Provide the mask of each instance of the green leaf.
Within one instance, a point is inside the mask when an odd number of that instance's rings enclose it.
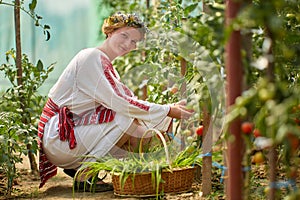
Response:
[[[43,70],[43,64],[41,60],[38,60],[37,64],[37,68],[40,72],[41,71]]]
[[[48,25],[44,25],[44,29],[50,29],[50,26]]]
[[[52,63],[52,64],[48,66],[47,70],[49,71],[47,72],[50,72],[54,70],[54,65],[57,63]]]
[[[6,64],[2,64],[1,66],[0,64],[0,71],[1,71],[7,68],[7,65]]]
[[[32,12],[36,7],[37,3],[37,0],[32,0],[33,1],[29,4],[29,8]]]
[[[198,5],[198,3],[194,3],[196,4],[192,4],[188,6],[184,9],[184,12],[185,16],[186,16],[194,10],[195,10]]]

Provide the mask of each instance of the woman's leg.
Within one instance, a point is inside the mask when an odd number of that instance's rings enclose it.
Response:
[[[150,134],[144,135],[145,131],[147,130],[144,126],[140,125],[138,121],[135,119],[130,127],[126,132],[120,139],[112,149],[109,153],[115,157],[120,157],[118,158],[124,157],[128,155],[128,152],[133,152],[138,149],[140,141],[144,134],[143,142],[143,144],[147,144],[150,142],[151,138],[153,135]]]

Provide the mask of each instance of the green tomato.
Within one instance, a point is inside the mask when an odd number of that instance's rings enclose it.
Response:
[[[194,152],[195,150],[195,146],[191,146],[193,145],[189,146],[188,146],[185,151],[190,154]]]
[[[247,115],[247,108],[243,107],[239,109],[240,114],[243,118],[244,117]]]
[[[239,105],[240,107],[245,105],[247,103],[247,99],[241,96],[239,96],[235,99],[235,103],[238,107]]]
[[[191,136],[192,134],[193,133],[189,130],[187,129],[183,131],[182,134],[183,135],[187,136]]]
[[[192,136],[188,136],[186,139],[189,144],[191,144],[194,140],[194,138]]]
[[[260,100],[265,101],[267,101],[273,98],[274,96],[274,92],[265,88],[263,88],[259,90],[258,95],[260,99]]]
[[[195,147],[199,146],[198,145],[197,142],[192,142],[192,146]]]

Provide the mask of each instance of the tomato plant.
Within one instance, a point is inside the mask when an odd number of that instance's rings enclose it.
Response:
[[[11,85],[6,91],[1,94],[0,101],[0,106],[1,110],[0,115],[0,138],[1,142],[0,149],[1,156],[0,161],[1,170],[0,173],[4,173],[6,175],[7,183],[7,187],[5,192],[5,196],[10,196],[13,188],[14,179],[18,176],[15,164],[22,161],[21,156],[24,155],[28,155],[30,162],[32,173],[37,175],[38,171],[34,154],[37,150],[37,122],[43,106],[45,97],[38,94],[38,89],[44,82],[47,78],[49,73],[53,70],[53,64],[46,69],[45,69],[41,60],[38,60],[36,65],[32,64],[26,54],[21,54],[21,48],[20,29],[20,14],[17,14],[20,10],[29,15],[34,21],[34,25],[43,28],[43,31],[46,36],[46,40],[50,39],[49,25],[41,25],[39,21],[43,18],[34,12],[37,4],[37,0],[33,0],[28,4],[29,10],[24,7],[24,1],[14,1],[12,2],[0,1],[0,6],[4,5],[16,8],[15,9],[15,20],[16,50],[12,49],[6,52],[6,63],[0,63],[0,71],[7,78]]]
[[[289,142],[287,134],[292,133],[295,137],[299,137],[299,127],[300,112],[296,108],[299,104],[299,74],[298,70],[300,62],[299,35],[299,6],[297,1],[272,0],[268,1],[254,1],[250,4],[244,3],[237,19],[233,20],[228,28],[224,30],[224,1],[208,1],[201,2],[205,5],[205,11],[197,12],[197,3],[192,1],[153,1],[147,7],[141,2],[134,1],[126,7],[126,1],[121,2],[117,1],[113,3],[116,9],[129,11],[140,10],[151,28],[163,27],[159,33],[161,40],[151,47],[145,48],[138,53],[143,56],[130,55],[123,60],[118,61],[121,66],[128,66],[123,71],[128,82],[137,85],[144,80],[147,80],[147,89],[148,100],[159,103],[171,103],[182,98],[187,98],[189,107],[197,111],[197,120],[203,120],[203,108],[213,112],[216,107],[223,112],[221,103],[223,90],[218,86],[219,82],[206,75],[222,74],[226,77],[224,70],[224,45],[229,34],[235,30],[241,31],[243,43],[242,49],[244,78],[245,82],[241,83],[245,89],[241,96],[237,98],[235,103],[229,110],[226,122],[230,123],[237,118],[253,123],[252,127],[240,127],[244,133],[243,137],[246,142],[246,151],[245,160],[249,160],[250,154],[256,147],[253,141],[259,138],[265,138],[280,151],[279,157],[283,158],[287,167],[292,165],[290,157],[293,142]],[[187,35],[207,50],[210,59],[200,51],[193,51],[185,50],[186,52],[173,51],[178,46],[171,46],[174,48],[167,48],[169,43],[174,42],[170,39],[172,34],[168,34],[168,39],[163,33],[173,30]],[[179,74],[182,58],[187,58],[186,74]],[[218,71],[212,71],[210,63],[217,63]],[[211,112],[214,119],[221,117],[220,113]],[[147,62],[147,67],[137,70],[138,65],[144,66]],[[171,89],[174,85],[178,85],[178,91]],[[181,48],[190,47],[187,41]],[[178,92],[186,86],[186,93]],[[131,60],[138,61],[137,65],[132,64]],[[217,107],[213,100],[218,99]],[[200,63],[200,67],[194,67]],[[296,158],[294,162],[299,163]],[[141,92],[137,87],[136,91]],[[177,40],[177,45],[181,40]],[[138,81],[136,77],[141,77]]]

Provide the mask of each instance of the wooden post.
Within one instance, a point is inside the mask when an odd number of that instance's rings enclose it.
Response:
[[[184,77],[186,73],[187,62],[186,61],[184,58],[181,58],[181,76]],[[181,97],[184,98],[186,97],[186,83],[185,80],[182,84],[180,89]],[[182,151],[185,147],[184,136],[181,136],[181,149]],[[185,126],[184,120],[182,120],[181,127],[182,129],[185,128],[186,124]]]
[[[239,119],[237,119],[230,124],[228,129],[229,133],[229,139],[227,140],[228,146],[228,178],[226,181],[226,195],[229,200],[233,199],[237,200],[242,199],[242,189],[243,185],[242,168],[242,159],[243,155],[242,148],[242,140],[240,127],[241,123]],[[227,111],[229,110],[229,106],[235,103],[236,97],[240,96],[242,91],[242,74],[241,47],[241,36],[239,31],[233,31],[230,36],[225,48],[226,55],[225,59],[225,63],[227,83]],[[226,25],[230,24],[232,19],[236,17],[239,10],[240,6],[239,2],[232,0],[226,0],[226,10],[225,14],[226,18]]]
[[[148,99],[147,98],[147,85],[144,85],[142,88],[143,95],[142,98],[144,100]]]
[[[270,149],[268,156],[269,160],[269,168],[270,166],[269,173],[269,177],[270,189],[268,195],[268,199],[271,200],[275,200],[276,198],[276,187],[275,189],[276,176],[277,168],[276,170],[277,162],[277,153],[275,145],[274,147],[273,145]]]
[[[14,13],[15,19],[14,17],[15,23],[15,33],[16,51],[16,59],[17,77],[17,82],[18,86],[21,86],[22,84],[22,56],[21,47],[20,24],[20,0],[16,0],[15,2]],[[22,106],[22,104],[24,103],[20,102]]]
[[[14,13],[15,33],[16,53],[16,62],[15,62],[17,70],[17,83],[18,87],[23,85],[22,78],[23,78],[22,61],[21,40],[21,36],[20,31],[21,33],[20,13],[20,0],[16,0],[15,2]],[[30,161],[31,170],[33,174],[37,174],[38,171],[37,166],[35,159],[35,157],[31,150],[32,148],[31,144],[27,144],[28,156],[28,157]],[[22,94],[18,94],[20,106],[24,113],[25,111],[25,100],[23,95]],[[30,123],[26,118],[25,116],[22,120],[22,122],[26,124]]]
[[[147,99],[147,84],[145,84],[142,88],[142,99],[145,100]],[[150,7],[150,0],[146,0],[146,8],[149,9]],[[146,54],[146,52],[144,51],[142,51],[142,59],[145,60]],[[148,15],[147,18],[149,17]]]
[[[269,169],[269,181],[270,186],[271,186],[269,191],[268,198],[270,200],[275,200],[276,198],[276,187],[274,187],[275,182],[276,184],[277,164],[277,160],[278,154],[276,149],[276,145],[272,145],[269,152],[269,156],[268,154],[270,168]],[[268,56],[273,57],[273,49],[275,44],[274,39],[275,41],[274,36],[270,27],[267,24],[266,29],[266,33],[267,37],[272,41],[268,50]],[[275,76],[274,69],[275,67],[274,60],[270,59],[268,64],[267,71],[267,77],[271,83],[275,81]]]
[[[146,100],[148,96],[147,91],[147,87],[148,89],[147,84],[147,78],[145,77],[143,82],[141,83],[140,88],[142,91],[142,100]],[[144,51],[142,51],[141,56],[143,61],[147,60],[146,59],[146,52]]]
[[[204,130],[203,135],[202,146],[203,154],[208,156],[203,156],[202,175],[202,196],[206,196],[210,194],[212,189],[212,181],[211,183],[212,177],[212,156],[210,155],[212,152],[213,129],[213,126],[210,126],[211,118],[210,111],[209,113],[208,109],[206,105],[203,109],[203,122]],[[202,2],[203,4],[203,12],[207,13],[211,12],[209,8],[205,3],[206,2]]]
[[[203,156],[202,176],[202,188],[203,196],[207,196],[211,193],[212,185],[211,181],[212,161],[212,156],[208,155],[212,153],[212,144],[213,134],[212,126],[211,124],[210,126],[211,116],[206,106],[203,109],[203,116],[204,114],[203,123],[204,128],[203,137],[203,141],[202,145],[204,157]]]

